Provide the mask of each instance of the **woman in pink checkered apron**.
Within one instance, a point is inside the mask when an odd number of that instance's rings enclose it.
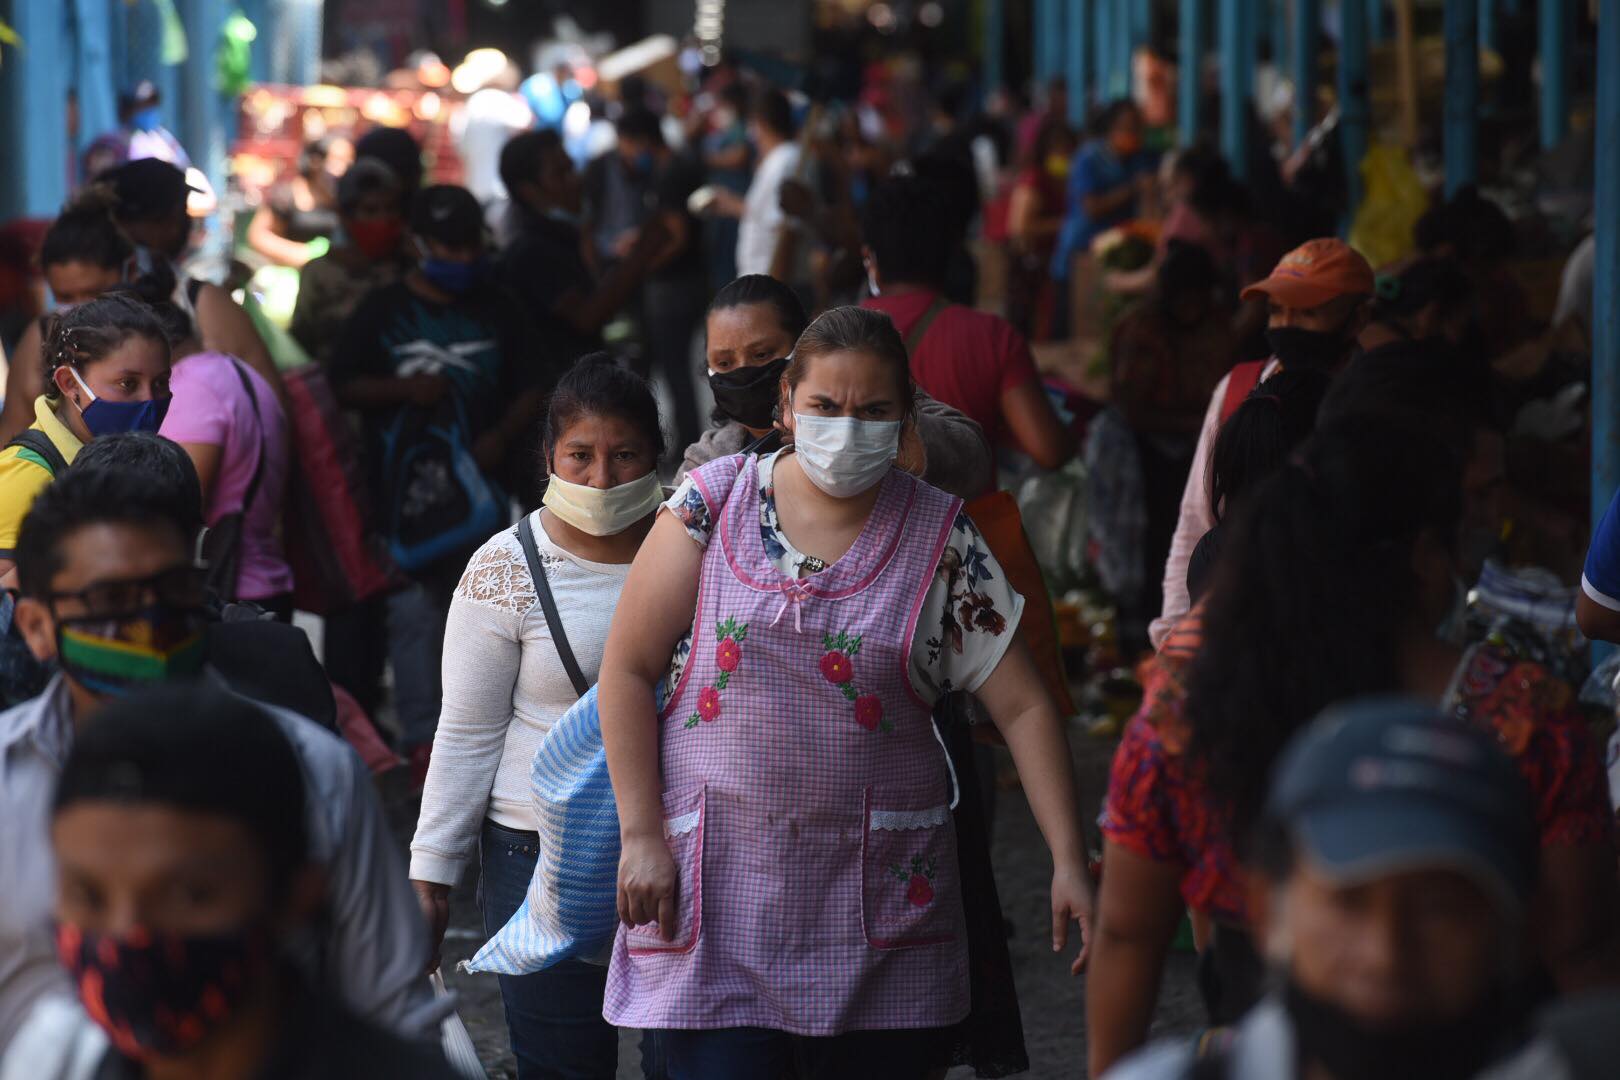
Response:
[[[1053,857],[1053,950],[1062,949],[1071,918],[1087,923],[1091,903],[1069,754],[1058,717],[1024,648],[1011,634],[1023,607],[956,500],[894,466],[910,440],[912,389],[904,344],[883,314],[841,307],[819,317],[801,336],[783,380],[783,423],[794,445],[771,456],[720,458],[695,471],[666,506],[633,566],[608,638],[599,683],[603,730],[621,821],[620,916],[603,1012],[613,1024],[654,1030],[670,1080],[799,1077],[923,1077],[941,1033],[969,1011],[967,958],[952,817],[955,778],[929,714],[933,700],[949,689],[973,690],[1004,734]],[[655,713],[654,685],[669,677],[670,697]]]

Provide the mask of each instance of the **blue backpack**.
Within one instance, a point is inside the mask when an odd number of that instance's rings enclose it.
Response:
[[[506,494],[482,472],[473,456],[465,407],[454,392],[432,410],[405,407],[383,433],[381,503],[384,509],[383,526],[393,559],[405,571],[422,569],[441,559],[477,547],[510,520]]]

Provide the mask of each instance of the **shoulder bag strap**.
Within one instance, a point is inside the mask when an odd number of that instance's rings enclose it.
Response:
[[[231,362],[248,396],[260,434],[260,452],[239,512],[246,515],[258,491],[268,447],[263,418],[260,414],[257,395],[241,362],[231,357]]]
[[[906,336],[905,342],[908,357],[914,358],[917,351],[925,339],[934,321],[951,304],[943,296],[936,296]]]
[[[21,432],[10,441],[10,445],[15,445],[32,451],[44,460],[53,478],[61,475],[69,464],[47,434],[35,428],[28,428]]]
[[[578,695],[583,697],[591,687],[583,676],[567,639],[534,537],[531,523],[533,515],[525,515],[519,523],[518,534],[531,575],[538,599],[542,607],[549,631],[560,660]]]

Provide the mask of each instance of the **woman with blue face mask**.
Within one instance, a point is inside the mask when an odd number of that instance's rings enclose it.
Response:
[[[780,411],[791,445],[768,455],[720,457],[692,472],[658,518],[631,567],[607,641],[598,682],[603,739],[617,802],[622,845],[618,882],[619,929],[607,981],[603,1015],[617,1026],[651,1029],[672,1080],[775,1076],[792,1067],[804,1078],[923,1078],[969,1008],[967,937],[953,817],[958,785],[929,711],[951,689],[974,692],[1006,738],[1053,858],[1051,947],[1062,949],[1072,920],[1088,921],[1091,906],[1070,757],[1056,710],[1016,629],[1024,605],[957,499],[896,467],[903,436],[914,423],[914,394],[904,342],[885,314],[842,307],[823,314],[800,335],[780,382]],[[663,678],[671,690],[662,711],[655,708],[654,685]]]
[[[116,291],[80,305],[50,321],[43,345],[46,391],[34,401],[35,422],[0,451],[0,574],[10,570],[20,525],[36,495],[67,467],[84,445],[100,435],[132,431],[157,432],[169,407],[171,350],[162,322],[151,308],[131,293]]]

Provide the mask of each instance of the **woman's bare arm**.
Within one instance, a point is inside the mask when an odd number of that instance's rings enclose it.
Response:
[[[8,442],[34,422],[34,402],[45,390],[45,380],[42,356],[42,344],[38,322],[31,320],[19,341],[16,351],[11,357],[6,379],[4,408],[0,412],[0,445]]]
[[[607,639],[598,680],[598,701],[604,746],[619,813],[622,845],[618,893],[619,916],[628,925],[639,925],[657,919],[662,934],[671,940],[675,932],[676,869],[664,841],[658,737],[654,688],[667,671],[670,658],[683,633],[690,629],[696,607],[703,552],[672,514],[661,512],[631,567]]]

